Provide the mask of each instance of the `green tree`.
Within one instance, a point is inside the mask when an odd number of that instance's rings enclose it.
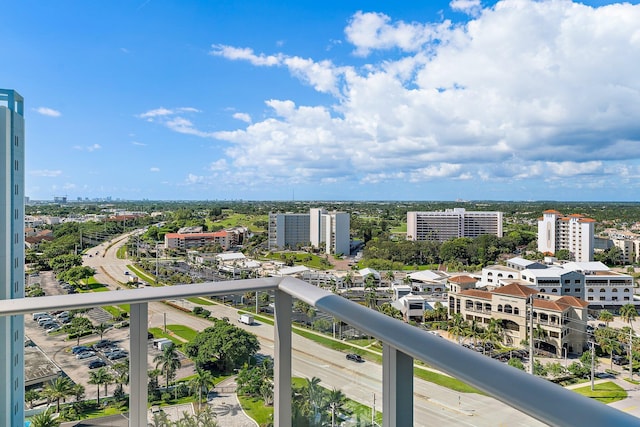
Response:
[[[74,316],[71,321],[67,327],[70,335],[75,333],[77,340],[77,345],[79,345],[80,338],[84,332],[93,330],[93,325],[89,319],[85,317],[79,316]]]
[[[162,353],[155,356],[152,362],[156,363],[156,369],[161,369],[165,378],[166,382],[166,388],[168,391],[170,380],[174,378],[176,372],[182,365],[175,345],[171,344],[163,349]]]
[[[599,320],[605,323],[608,328],[610,322],[614,320],[614,317],[612,313],[605,309],[606,310],[602,310],[599,314],[598,319]]]
[[[67,270],[71,269],[73,267],[82,265],[82,257],[78,255],[68,254],[65,254],[56,256],[50,260],[49,265],[55,272],[60,273]]]
[[[336,424],[336,414],[341,412],[345,412],[346,408],[347,399],[343,392],[334,388],[328,392],[326,402],[326,407],[330,410],[331,416],[331,426],[334,427]]]
[[[63,272],[59,274],[59,278],[65,281],[75,283],[79,283],[92,277],[95,275],[95,271],[93,268],[85,266],[74,266]]]
[[[103,334],[108,330],[112,327],[111,326],[105,323],[100,323],[100,324],[93,327],[93,330],[100,335],[100,340],[104,339],[103,338]]]
[[[487,326],[481,336],[485,341],[493,344],[502,343],[504,338],[504,329],[502,326],[501,322],[496,319],[491,318]]]
[[[215,319],[213,327],[208,328],[198,334],[194,340],[186,345],[186,355],[195,362],[197,367],[208,369],[216,369],[221,372],[228,372],[235,368],[240,367],[252,357],[256,354],[260,347],[259,343],[255,335],[226,321]]]
[[[368,307],[374,309],[377,307],[377,284],[373,275],[368,275],[365,279],[364,288],[365,296],[365,300]]]
[[[43,394],[48,400],[52,401],[56,401],[56,412],[60,412],[60,400],[65,398],[71,394],[73,383],[68,377],[59,376],[44,387]]]
[[[45,410],[47,411],[34,415],[30,420],[30,427],[58,427],[60,424],[60,420],[54,418],[54,414],[49,410]]]
[[[633,369],[632,346],[632,342],[633,330],[632,323],[635,319],[637,315],[636,307],[632,304],[627,304],[622,306],[620,310],[620,315],[623,320],[629,324],[630,330],[629,335],[628,350],[629,366],[629,370],[630,378],[633,378]]]
[[[465,332],[467,325],[463,318],[462,313],[455,313],[449,321],[448,331],[450,335],[460,343],[461,339]]]
[[[545,341],[548,336],[548,332],[539,324],[537,324],[533,332],[534,338],[534,343],[537,343],[537,347],[539,350],[540,346],[540,343]]]
[[[105,396],[107,392],[107,388],[108,384],[112,382],[113,378],[111,374],[103,367],[89,373],[89,379],[88,383],[97,386],[97,404],[100,405],[100,386],[103,385],[105,386]]]
[[[508,361],[508,365],[514,367],[523,371],[525,370],[525,367],[521,359],[519,358],[517,358],[513,357],[515,358],[510,358]]]
[[[40,399],[40,392],[34,389],[30,389],[25,391],[25,400],[28,404],[28,405],[31,409],[33,406],[33,402],[36,400]]]
[[[213,376],[210,371],[202,369],[197,369],[196,374],[189,384],[191,391],[197,392],[198,400],[199,405],[202,401],[202,395],[203,389],[207,397],[209,390],[215,386],[215,381]]]

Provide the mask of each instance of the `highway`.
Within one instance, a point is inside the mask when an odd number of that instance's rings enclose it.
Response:
[[[544,424],[491,398],[477,394],[461,393],[418,379],[414,378],[414,426],[441,425],[480,426],[536,426]],[[372,362],[356,363],[345,359],[345,354],[322,346],[294,333],[293,338],[293,375],[301,377],[317,377],[322,380],[321,386],[340,389],[347,397],[371,407],[375,398],[377,410],[381,410],[382,394],[382,366]],[[114,289],[122,282],[127,282],[128,276],[124,274],[130,261],[118,259],[116,255],[117,248],[126,242],[126,238],[121,238],[115,243],[103,244],[89,251],[93,257],[84,256],[84,264],[93,267],[96,271],[96,280]],[[197,330],[202,330],[211,325],[210,321],[190,315],[159,302],[151,302],[149,306],[149,327],[162,327],[166,317],[167,324],[181,324]],[[258,336],[261,346],[261,353],[273,355],[273,326],[266,324],[246,325],[236,322],[237,326],[247,329]],[[233,321],[238,318],[237,308],[217,304],[205,307],[216,317],[227,317]],[[190,302],[180,300],[175,303],[186,308],[194,307]],[[460,351],[469,351],[461,346]]]

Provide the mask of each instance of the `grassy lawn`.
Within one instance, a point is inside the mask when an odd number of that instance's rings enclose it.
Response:
[[[213,222],[207,219],[207,226],[214,225],[220,226],[224,228],[227,228],[239,226],[244,226],[249,227],[250,230],[254,232],[262,232],[266,231],[264,228],[256,226],[255,221],[268,221],[268,215],[249,215],[234,213],[231,211],[226,211],[224,212],[228,216],[222,220]]]
[[[84,286],[91,292],[105,292],[109,290],[105,285],[95,282],[93,283],[88,283],[88,284]]]
[[[152,333],[154,337],[154,339],[162,338],[166,338],[172,341],[177,347],[181,347],[183,343],[181,340],[176,337],[164,332],[162,328],[155,327],[153,328],[149,328],[148,331]]]
[[[482,392],[455,378],[435,372],[418,368],[414,368],[414,376],[433,383],[459,392],[468,393],[475,393],[482,394]]]
[[[192,297],[190,298],[186,298],[186,299],[194,304],[201,305],[215,305],[215,303],[208,299],[199,297]]]
[[[594,385],[594,391],[591,391],[590,385],[572,390],[584,396],[592,398],[606,404],[621,400],[627,397],[626,391],[616,384],[612,382],[607,382]]]
[[[121,314],[126,311],[122,310],[119,306],[103,306],[102,308],[109,313],[114,317],[117,317],[121,315]]]
[[[122,245],[124,246],[119,247],[116,253],[116,257],[119,259],[126,259],[127,245]]]
[[[238,395],[238,398],[242,407],[249,417],[253,419],[260,425],[266,425],[273,421],[273,406],[265,406],[263,401],[260,399],[244,396]]]
[[[195,338],[198,332],[195,330],[183,325],[177,325],[167,325],[167,330],[169,330],[178,336],[190,342]]]

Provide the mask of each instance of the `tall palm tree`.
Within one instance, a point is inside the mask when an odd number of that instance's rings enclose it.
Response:
[[[533,333],[534,337],[534,341],[535,343],[536,341],[538,350],[539,350],[541,342],[545,341],[548,336],[548,333],[539,323],[534,330]]]
[[[385,278],[388,283],[388,284],[390,287],[395,278],[395,275],[393,271],[392,270],[388,270],[385,274]]]
[[[103,334],[111,327],[107,324],[105,323],[101,323],[98,325],[94,326],[94,331],[100,335],[100,340],[104,339],[103,338]]]
[[[25,391],[25,401],[29,404],[27,405],[31,408],[33,407],[33,403],[34,401],[39,399],[40,398],[40,394],[37,390],[33,389],[31,389]]]
[[[485,342],[489,342],[493,344],[502,343],[504,338],[504,329],[502,326],[501,322],[496,319],[491,318],[487,326],[482,335],[482,337]]]
[[[620,310],[620,314],[623,320],[629,323],[630,330],[629,331],[628,355],[629,357],[629,369],[630,379],[634,378],[633,377],[633,367],[632,352],[633,330],[632,323],[635,319],[637,315],[636,307],[632,304],[627,304],[622,306]]]
[[[614,320],[614,317],[612,313],[607,310],[602,310],[599,314],[598,320],[605,322],[606,326],[608,327],[610,322]]]
[[[460,340],[463,335],[466,328],[466,323],[461,313],[455,313],[449,321],[449,326],[448,331],[451,336],[458,341],[460,345]]]
[[[205,396],[208,394],[209,390],[215,386],[215,381],[213,376],[210,371],[199,368],[197,368],[196,376],[189,383],[191,390],[198,392],[198,403],[200,404],[202,401],[202,394],[203,388],[205,392]]]
[[[106,393],[106,388],[108,384],[112,381],[112,377],[110,373],[103,367],[95,371],[90,372],[89,376],[90,378],[88,382],[90,384],[97,385],[97,404],[100,405],[100,386],[104,384],[105,386],[105,395]]]
[[[176,370],[182,367],[181,362],[177,351],[175,345],[172,344],[166,347],[165,347],[162,353],[154,357],[153,362],[157,363],[156,364],[156,369],[160,368],[163,372],[165,377],[166,383],[166,388],[168,391],[169,383],[170,379],[174,377]]]
[[[464,332],[465,337],[468,337],[473,339],[474,346],[477,345],[477,339],[482,335],[483,331],[483,329],[474,318],[468,325],[466,330]]]
[[[124,385],[128,385],[130,380],[129,375],[129,359],[126,359],[122,362],[117,363],[112,366],[116,374],[114,378],[115,382],[117,384],[116,391],[117,389],[119,394],[121,391],[123,395]],[[116,394],[114,391],[114,395]]]
[[[60,400],[65,398],[72,393],[73,382],[67,377],[60,376],[51,382],[44,388],[43,393],[49,400],[56,400],[56,412],[60,412]]]
[[[331,412],[331,426],[335,427],[335,417],[336,413],[344,409],[347,399],[343,392],[334,388],[333,390],[329,391],[327,395],[326,406]]]
[[[365,294],[365,299],[369,308],[376,308],[377,304],[377,285],[373,276],[372,275],[368,275],[365,280],[365,286],[364,284]]]
[[[321,401],[323,394],[323,389],[319,384],[321,381],[321,379],[315,376],[310,379],[306,377],[306,382],[304,390],[304,394],[313,411],[314,417],[316,417],[321,406]]]

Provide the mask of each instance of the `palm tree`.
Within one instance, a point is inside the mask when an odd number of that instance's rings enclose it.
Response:
[[[627,304],[622,306],[620,310],[620,314],[623,320],[629,323],[630,330],[629,331],[629,341],[628,345],[629,351],[628,350],[629,358],[629,369],[630,379],[634,378],[633,377],[633,371],[632,348],[632,342],[633,330],[632,323],[637,315],[636,307],[632,304]]]
[[[104,384],[105,386],[105,395],[107,386],[113,379],[110,373],[103,367],[97,370],[89,373],[90,378],[88,382],[90,384],[97,385],[97,404],[100,405],[100,386]]]
[[[465,337],[468,337],[473,339],[474,346],[477,345],[477,338],[481,336],[483,332],[483,329],[478,323],[475,319],[473,319],[470,324],[468,324],[467,328],[464,333]]]
[[[466,328],[466,324],[461,313],[455,313],[449,321],[449,326],[448,331],[451,336],[455,339],[457,339],[460,345],[460,339],[464,332]]]
[[[395,275],[393,271],[389,270],[385,273],[385,278],[388,283],[388,284],[390,287],[395,278]]]
[[[102,341],[104,332],[106,332],[111,327],[107,324],[105,323],[101,323],[98,325],[94,326],[94,331],[100,335],[100,341],[101,339]]]
[[[29,404],[27,405],[31,408],[33,407],[33,403],[34,401],[39,399],[40,398],[40,394],[37,390],[33,389],[31,389],[25,391],[25,401]]]
[[[306,382],[304,390],[304,394],[308,402],[311,406],[313,410],[314,417],[316,417],[321,406],[321,401],[323,393],[323,388],[318,384],[321,382],[320,378],[314,376],[310,379],[306,377]]]
[[[331,426],[334,427],[335,425],[335,416],[336,412],[343,410],[346,403],[346,396],[341,391],[334,388],[334,389],[328,392],[327,396],[326,407],[330,408],[331,414]]]
[[[60,424],[60,420],[53,418],[53,413],[48,410],[47,411],[34,415],[30,420],[30,427],[58,427]]]
[[[483,332],[482,337],[485,342],[489,342],[493,344],[502,343],[504,336],[504,330],[500,321],[496,320],[498,319],[491,318],[487,327]]]
[[[377,304],[377,285],[373,276],[374,275],[368,275],[365,280],[365,287],[364,285],[365,293],[365,299],[369,308],[376,308]]]
[[[191,390],[198,392],[198,403],[202,403],[202,394],[203,388],[205,392],[205,396],[208,395],[209,390],[215,386],[215,381],[213,376],[210,371],[199,368],[197,368],[196,376],[189,383]]]
[[[125,359],[125,361],[114,364],[112,367],[116,373],[115,379],[115,383],[117,383],[116,392],[113,392],[115,396],[117,392],[120,396],[124,396],[124,385],[128,385],[130,380],[129,375],[129,359]]]
[[[545,341],[548,335],[548,333],[539,323],[534,330],[533,332],[534,338],[534,342],[537,342],[537,347],[539,351],[541,341],[542,342]]]
[[[345,276],[343,280],[346,288],[349,289],[353,284],[353,276],[350,271]]]
[[[166,388],[168,391],[169,383],[170,379],[174,376],[177,369],[181,368],[181,362],[178,355],[175,345],[172,344],[166,347],[165,347],[162,353],[154,357],[153,362],[157,363],[156,364],[156,369],[160,368],[164,373],[165,378],[166,382]]]
[[[610,322],[614,320],[614,317],[612,313],[607,310],[602,310],[599,314],[598,320],[605,322],[606,326],[608,327]]]
[[[56,400],[56,412],[60,412],[60,400],[65,398],[71,394],[73,385],[72,381],[67,377],[62,377],[60,376],[51,382],[44,388],[43,393],[49,400]]]

